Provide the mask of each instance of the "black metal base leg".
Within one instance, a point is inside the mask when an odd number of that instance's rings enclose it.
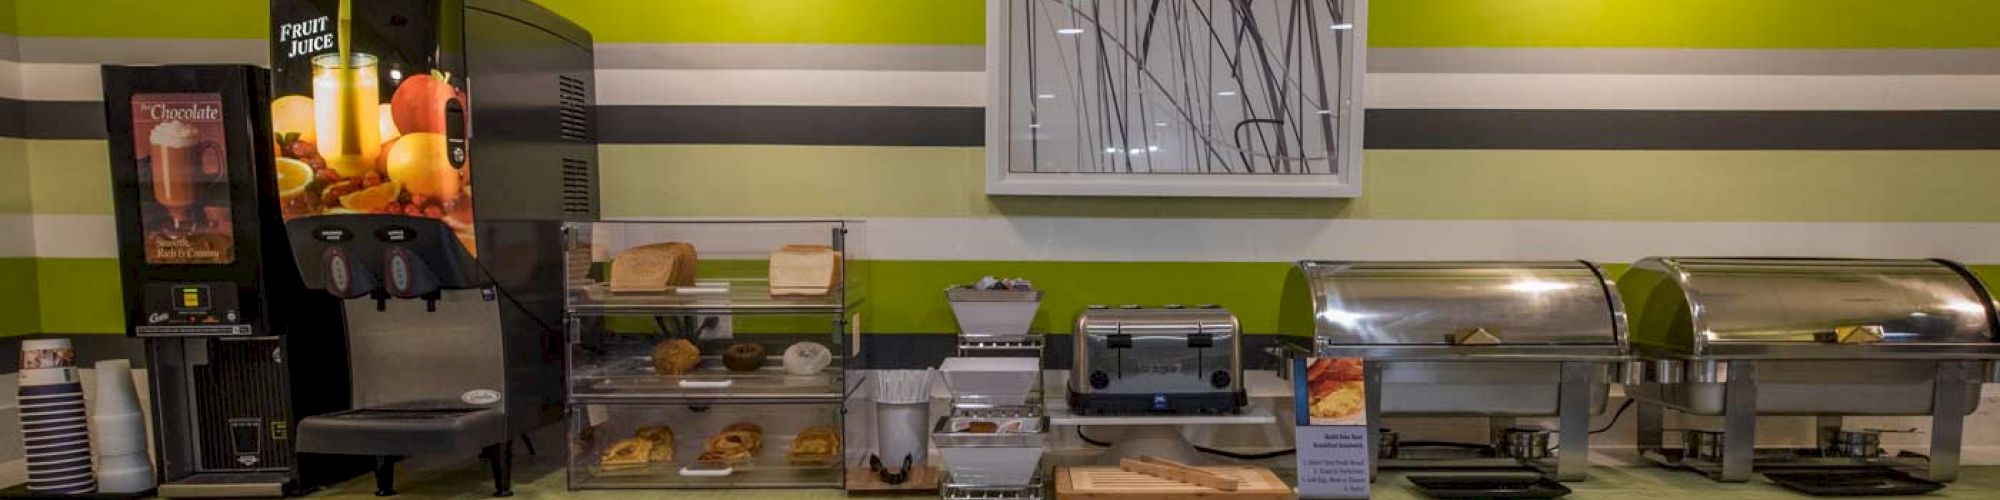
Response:
[[[374,473],[377,488],[375,495],[379,497],[393,496],[397,494],[394,488],[394,476],[395,464],[400,457],[376,456],[376,467]]]
[[[530,456],[534,456],[537,454],[535,448],[529,435],[523,434],[521,437],[521,442],[525,449],[526,454]]]
[[[511,489],[512,439],[506,442],[487,447],[484,453],[491,462],[492,471],[495,489],[494,497],[510,497],[514,494]]]

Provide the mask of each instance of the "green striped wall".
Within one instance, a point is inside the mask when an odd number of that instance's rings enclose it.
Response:
[[[1051,216],[1199,218],[1549,219],[1657,221],[1999,221],[2000,151],[1369,151],[1364,197],[1354,200],[1189,200],[985,197],[982,190],[984,157],[978,148],[655,145],[615,145],[602,147],[605,207],[609,216],[713,216],[970,217]],[[2000,0],[1373,0],[1370,35],[1374,47],[1898,48],[2000,48]],[[869,261],[857,265],[872,285],[863,313],[872,333],[951,332],[952,319],[937,290],[987,274],[1025,276],[1051,291],[1041,327],[1066,332],[1066,319],[1085,303],[1212,302],[1230,305],[1253,333],[1275,329],[1273,302],[1257,299],[1277,292],[1284,264],[1236,262],[1113,262]],[[983,37],[983,2],[973,0],[542,0],[543,4],[587,26],[602,43],[979,44]],[[267,0],[0,0],[0,31],[35,37],[209,38],[259,39],[266,36]],[[117,264],[109,259],[0,259],[0,336],[34,332],[121,332]],[[110,214],[104,141],[0,139],[0,214]],[[1992,281],[2000,281],[2000,266],[1979,268]],[[1889,197],[1882,193],[1922,193],[1914,197]]]
[[[1955,48],[2000,46],[2000,2],[1975,0],[1380,0],[1371,3],[1371,43],[1377,47],[1664,47],[1687,48]],[[976,0],[538,0],[591,29],[600,42],[978,44],[983,42],[983,2]],[[19,34],[26,36],[209,38],[263,38],[268,8],[266,0],[159,1],[155,0],[31,0],[18,3]]]

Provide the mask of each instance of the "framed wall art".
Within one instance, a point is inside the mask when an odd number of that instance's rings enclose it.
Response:
[[[1332,198],[1360,195],[1363,70],[1365,66],[1366,0],[998,0],[988,2],[987,70],[989,81],[987,124],[987,194],[1014,195]]]

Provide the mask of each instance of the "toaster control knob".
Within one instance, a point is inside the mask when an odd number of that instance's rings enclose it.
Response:
[[[1196,306],[1199,309],[1218,309],[1221,307],[1216,304],[1200,304]]]
[[[1108,309],[1108,305],[1098,304],[1092,304],[1087,306],[1087,309],[1092,310],[1103,310]]]
[[[1180,304],[1168,304],[1163,306],[1166,309],[1176,310],[1186,308]]]
[[[1210,382],[1212,386],[1219,389],[1231,386],[1233,379],[1229,372],[1224,370],[1217,370],[1210,375]]]
[[[1107,388],[1110,382],[1108,374],[1102,371],[1093,371],[1090,376],[1090,384],[1093,389],[1101,390]]]
[[[1124,305],[1120,305],[1118,309],[1131,310],[1141,309],[1141,306],[1134,304],[1126,304]]]

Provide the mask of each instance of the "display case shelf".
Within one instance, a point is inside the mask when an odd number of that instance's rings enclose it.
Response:
[[[848,460],[838,451],[820,462],[798,462],[788,452],[801,429],[824,427],[845,439],[842,405],[850,387],[845,374],[848,328],[858,320],[853,311],[863,295],[847,264],[858,255],[848,247],[849,221],[697,221],[677,220],[570,223],[565,226],[567,363],[570,458],[567,475],[570,489],[840,488],[846,483]],[[694,261],[674,260],[675,273],[684,266],[694,273],[694,285],[642,292],[610,292],[611,263],[626,250],[671,242],[693,246]],[[772,296],[769,265],[774,252],[792,245],[828,246],[836,253],[834,286],[821,296]],[[675,436],[673,459],[639,464],[603,464],[607,446],[649,427],[671,427]],[[727,465],[699,461],[704,445],[728,426],[746,423],[762,426],[762,449],[744,462]],[[762,365],[754,370],[730,370],[722,355],[747,343],[762,347]],[[826,348],[800,351],[829,364],[816,371],[794,359],[794,374],[783,365],[786,350],[811,343]],[[736,354],[738,361],[757,354]]]
[[[825,295],[811,296],[771,296],[767,278],[732,278],[716,280],[727,287],[695,287],[701,292],[683,293],[675,291],[632,293],[612,293],[604,283],[572,286],[569,307],[570,314],[608,316],[619,315],[655,316],[708,315],[757,315],[841,314],[859,304],[844,302],[842,290],[835,290]]]
[[[733,372],[719,366],[720,361],[711,356],[704,359],[705,367],[683,375],[660,375],[639,373],[650,368],[650,358],[630,359],[626,363],[635,367],[614,372],[627,374],[585,374],[573,376],[573,398],[580,403],[627,403],[699,401],[724,401],[775,403],[792,402],[839,402],[843,396],[836,368],[809,375],[793,375],[776,366],[769,366],[754,372]]]
[[[838,428],[840,405],[833,402],[804,407],[792,406],[780,409],[754,404],[714,406],[674,404],[624,405],[576,404],[572,406],[569,475],[571,489],[728,488],[839,488],[845,479],[839,447],[827,456],[798,457],[789,452],[801,432],[810,427]],[[673,435],[673,452],[670,460],[622,466],[604,464],[606,451],[650,428],[667,428]],[[710,439],[744,422],[758,426],[761,445],[747,460],[727,463],[700,459]]]

